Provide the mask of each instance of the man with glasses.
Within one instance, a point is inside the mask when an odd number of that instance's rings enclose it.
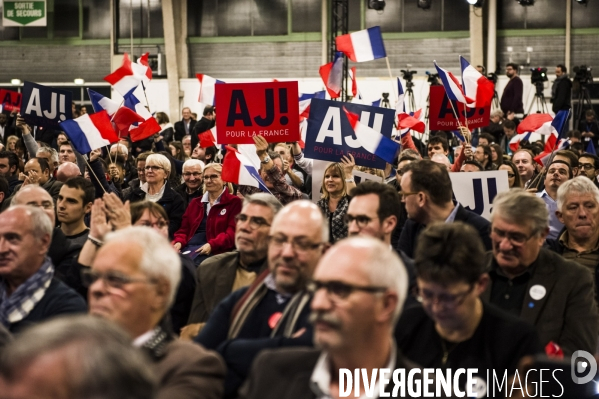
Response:
[[[519,360],[524,356],[542,353],[542,347],[534,327],[488,303],[483,302],[480,297],[489,283],[482,242],[475,229],[461,221],[450,224],[433,224],[421,233],[415,253],[419,306],[406,309],[396,326],[395,335],[398,346],[406,357],[425,368],[456,369],[478,369],[476,390],[484,391],[493,384],[492,375],[487,375],[487,370],[493,370],[500,381],[506,371],[509,377],[516,372]],[[460,382],[460,389],[465,390],[465,377]]]
[[[274,196],[264,193],[256,193],[245,198],[241,211],[236,217],[235,245],[237,250],[213,256],[205,260],[196,270],[196,289],[188,323],[181,333],[182,338],[191,339],[197,335],[216,306],[232,292],[252,284],[255,280],[267,267],[268,236],[273,219],[282,207],[280,203]]]
[[[413,257],[419,233],[428,225],[436,222],[449,223],[456,221],[461,221],[471,225],[478,231],[484,245],[487,250],[491,249],[491,242],[489,238],[489,222],[475,213],[466,209],[459,203],[454,204],[452,197],[452,184],[447,170],[440,165],[430,160],[423,160],[416,162],[412,162],[404,167],[404,173],[401,180],[401,187],[400,196],[405,205],[409,219],[402,230],[398,245],[398,250],[403,251],[408,257]]]
[[[599,315],[594,299],[593,278],[590,272],[584,267],[542,247],[549,230],[547,209],[543,201],[521,189],[513,189],[507,192],[499,193],[494,199],[491,217],[491,236],[493,247],[491,252],[487,254],[487,261],[491,282],[482,296],[483,299],[517,316],[535,326],[542,345],[561,349],[566,357],[578,350],[584,350],[593,354],[597,345]]]
[[[176,290],[181,278],[181,262],[177,253],[170,245],[166,237],[153,229],[139,226],[125,228],[106,235],[93,261],[91,269],[87,269],[82,276],[84,282],[89,288],[89,314],[114,322],[126,331],[133,340],[133,345],[149,355],[150,365],[158,382],[157,399],[180,399],[197,397],[200,391],[203,397],[216,399],[221,397],[225,370],[222,360],[214,353],[192,344],[175,339],[170,329],[166,315],[175,298]]]
[[[52,238],[52,224],[45,212],[37,207],[17,205],[0,214],[0,323],[10,331],[16,333],[29,326],[61,314],[85,312],[86,308],[85,302],[76,292],[54,277],[55,268],[47,254]]]
[[[588,153],[583,153],[579,159],[579,176],[585,176],[588,178],[599,188],[599,183],[597,177],[599,174],[599,158],[595,155]]]
[[[187,208],[188,204],[195,198],[203,196],[203,191],[202,187],[203,179],[202,173],[205,166],[203,162],[195,159],[189,159],[182,165],[182,174],[184,182],[182,184],[175,188],[175,190],[183,199],[185,203],[185,208]]]
[[[364,370],[368,376],[381,369],[404,369],[406,377],[415,366],[396,347],[393,337],[393,329],[400,315],[407,292],[408,281],[405,269],[396,254],[383,242],[367,237],[351,237],[336,244],[321,258],[309,288],[313,293],[310,319],[314,327],[314,343],[317,348],[284,349],[265,351],[256,359],[247,382],[242,388],[240,397],[246,399],[257,399],[336,398],[348,388],[339,386],[338,368]],[[370,397],[378,397],[382,388],[389,395],[394,389],[393,379],[388,374],[385,386],[380,387],[381,379],[377,379]],[[362,378],[359,384],[354,380],[353,390],[348,397],[358,397],[355,391],[359,389],[361,395],[365,392]]]
[[[305,289],[326,246],[329,238],[328,226],[319,208],[309,201],[301,200],[292,203],[285,207],[275,216],[270,229],[268,249],[268,268],[248,287],[242,288],[227,296],[214,310],[195,341],[210,349],[216,349],[224,357],[228,370],[226,384],[225,397],[236,397],[237,390],[246,377],[254,358],[262,349],[284,346],[312,346],[312,331],[308,321],[310,296]]]
[[[550,229],[548,239],[556,239],[564,226],[562,222],[558,218],[556,214],[557,208],[557,192],[559,187],[568,180],[573,177],[572,169],[567,162],[560,160],[553,160],[551,164],[548,166],[544,182],[544,190],[535,194],[545,202],[549,215],[549,227]]]

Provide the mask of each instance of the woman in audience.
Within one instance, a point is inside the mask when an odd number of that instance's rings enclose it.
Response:
[[[329,242],[333,243],[346,237],[348,233],[347,226],[344,221],[344,217],[347,212],[350,200],[348,193],[355,185],[352,175],[353,168],[355,164],[352,154],[347,157],[343,157],[341,163],[331,163],[326,167],[322,184],[322,198],[316,203],[323,213],[329,224]]]
[[[174,135],[174,127],[170,122],[169,118],[167,114],[163,112],[157,112],[155,117],[162,130],[159,133],[162,138],[166,143],[170,143],[173,139]]]
[[[210,163],[203,169],[204,193],[202,197],[194,198],[189,204],[183,216],[181,227],[174,235],[173,246],[184,254],[188,253],[193,258],[196,266],[209,256],[218,254],[233,250],[235,246],[235,230],[236,222],[235,217],[240,213],[242,206],[242,200],[233,194],[229,187],[221,178],[222,164]]]
[[[183,161],[183,162],[188,158],[185,154],[182,143],[178,141],[171,141],[173,142],[169,143],[169,148],[172,155],[176,160]]]
[[[173,237],[174,233],[179,229],[185,206],[184,201],[179,194],[174,191],[168,181],[171,171],[171,163],[165,155],[157,154],[152,154],[147,157],[145,164],[145,176],[146,182],[136,189],[131,192],[127,199],[132,203],[146,200],[157,203],[163,207],[169,217],[169,237]]]
[[[495,166],[496,170],[502,164],[503,160],[503,152],[500,145],[493,143],[494,144],[490,144],[491,154],[491,158],[492,162]]]
[[[498,170],[503,170],[507,171],[508,175],[509,188],[521,188],[523,187],[520,175],[517,168],[513,162],[509,161],[503,161],[503,163],[499,166]]]

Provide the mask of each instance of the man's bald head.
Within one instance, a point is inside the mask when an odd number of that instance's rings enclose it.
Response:
[[[81,172],[79,168],[75,163],[69,162],[64,162],[59,166],[57,171],[56,178],[58,181],[65,182],[70,178],[80,176]]]
[[[26,185],[19,190],[14,196],[11,202],[10,206],[23,205],[27,205],[37,207],[43,210],[47,214],[51,221],[52,227],[55,227],[55,211],[53,199],[47,191],[38,185]]]
[[[447,156],[446,156],[442,154],[436,153],[431,157],[431,161],[444,165],[449,171],[451,168],[451,164]]]

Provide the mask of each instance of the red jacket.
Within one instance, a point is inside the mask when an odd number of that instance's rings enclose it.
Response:
[[[235,249],[235,241],[234,243],[236,225],[235,216],[241,212],[242,206],[242,199],[229,193],[227,189],[221,194],[220,203],[213,206],[209,212],[206,227],[206,233],[207,241],[211,247],[211,256],[229,251]],[[195,233],[202,221],[204,214],[204,205],[201,201],[203,197],[193,198],[182,217],[181,227],[174,235],[173,244],[179,242],[184,248]]]

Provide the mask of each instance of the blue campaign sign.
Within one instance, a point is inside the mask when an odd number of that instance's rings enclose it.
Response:
[[[31,82],[25,81],[22,92],[21,113],[28,124],[34,126],[43,126],[49,128],[58,128],[60,122],[68,119],[72,119],[72,93],[67,91],[45,86]]]
[[[341,157],[350,153],[354,156],[357,165],[380,169],[385,169],[385,161],[368,152],[360,145],[342,108],[345,107],[348,111],[360,115],[360,121],[389,138],[391,137],[395,115],[395,110],[357,104],[318,99],[312,99],[310,107],[304,152],[307,158],[335,162],[339,162]]]

